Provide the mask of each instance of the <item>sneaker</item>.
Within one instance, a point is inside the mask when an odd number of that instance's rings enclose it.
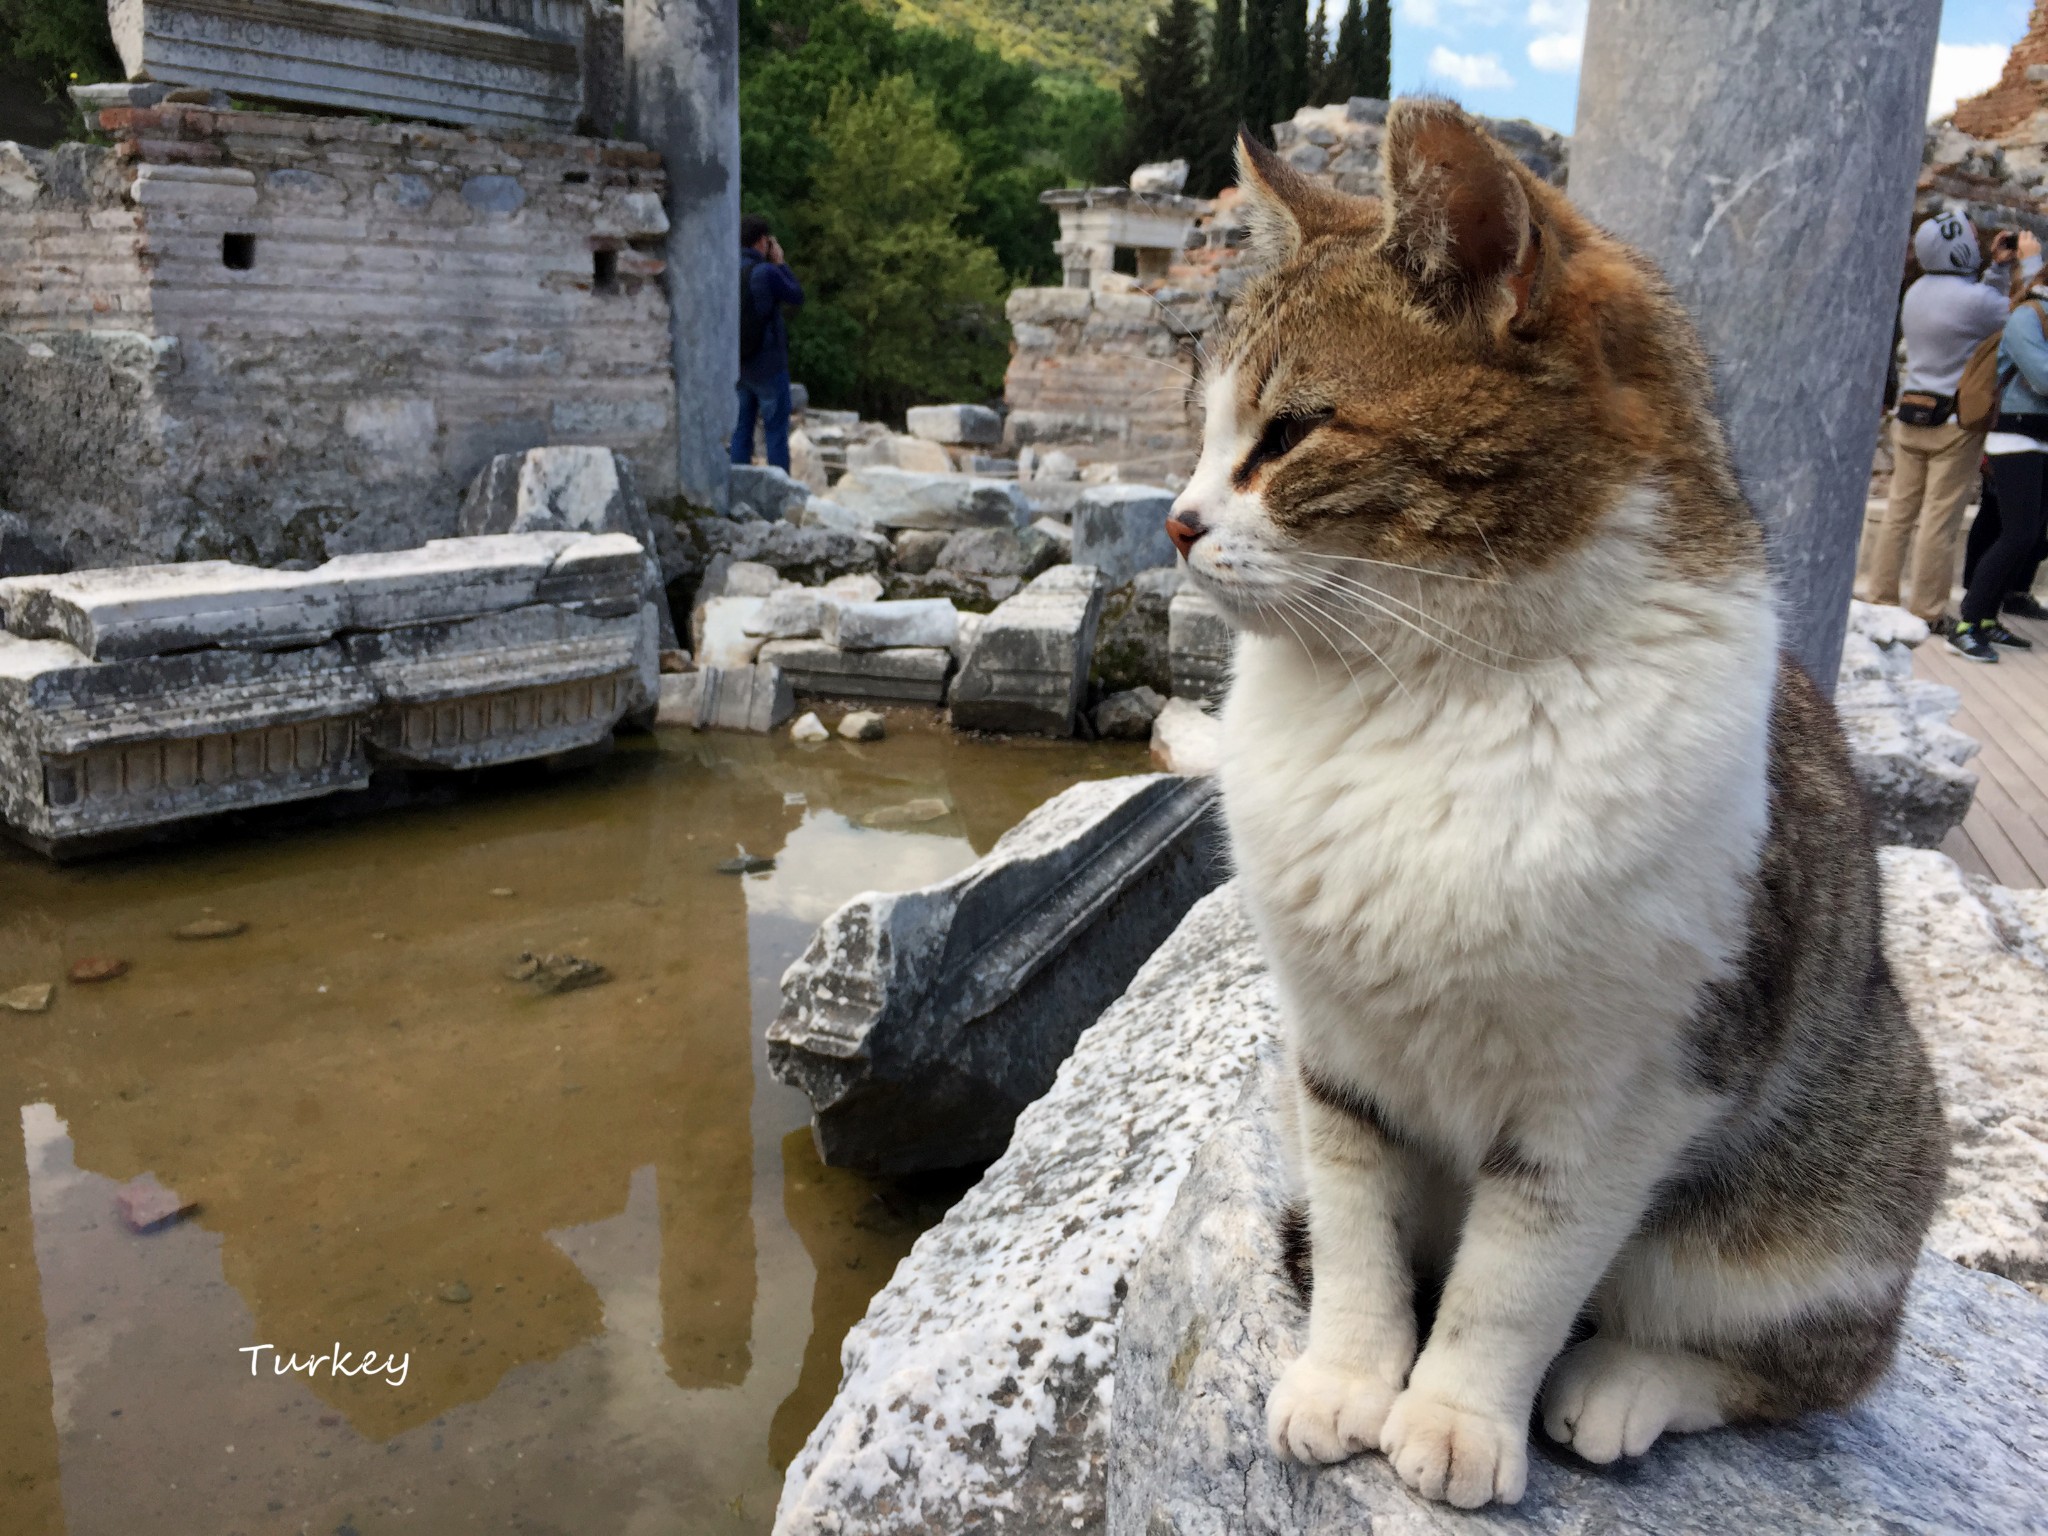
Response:
[[[1970,661],[1996,663],[1999,659],[1998,653],[1984,636],[1982,625],[1959,621],[1951,629],[1945,641],[1949,647]]]
[[[2002,604],[2002,613],[2032,620],[2048,620],[2048,608],[2033,597],[2031,593],[2023,592],[2009,595]]]
[[[2033,649],[2033,642],[2011,632],[1995,619],[1981,623],[1974,627],[1990,643],[2016,649]]]

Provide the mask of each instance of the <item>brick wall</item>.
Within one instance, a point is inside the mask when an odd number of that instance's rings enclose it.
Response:
[[[1963,132],[1979,138],[1998,138],[2019,126],[2048,100],[2048,89],[2025,78],[2029,65],[2048,65],[2048,0],[2036,0],[2028,31],[2009,56],[1999,82],[1987,92],[1959,103],[1954,114],[1954,123]]]
[[[574,137],[508,137],[349,118],[166,107],[103,113],[111,150],[69,146],[47,157],[0,151],[0,398],[26,405],[0,414],[0,504],[52,530],[80,562],[231,556],[268,562],[406,545],[452,532],[461,490],[491,454],[549,443],[600,443],[632,454],[650,496],[675,490],[675,410],[659,256],[663,183],[656,156],[636,146]]]

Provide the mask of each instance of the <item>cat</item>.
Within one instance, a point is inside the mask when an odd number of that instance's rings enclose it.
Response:
[[[1388,113],[1381,198],[1330,191],[1244,137],[1237,148],[1254,265],[1198,383],[1205,416],[1199,462],[1168,523],[1191,580],[1240,631],[1219,767],[1233,858],[1287,1018],[1287,1112],[1313,1266],[1306,1345],[1271,1389],[1267,1427],[1277,1452],[1316,1464],[1375,1449],[1421,1495],[1467,1508],[1523,1496],[1532,1411],[1549,1437],[1596,1464],[1643,1453],[1662,1434],[1846,1405],[1887,1369],[1916,1257],[1941,1191],[1947,1139],[1936,1087],[1881,950],[1880,882],[1865,814],[1831,705],[1781,647],[1760,526],[1737,486],[1696,333],[1652,265],[1587,220],[1451,103],[1417,98]],[[1442,1293],[1419,1355],[1418,1278]]]

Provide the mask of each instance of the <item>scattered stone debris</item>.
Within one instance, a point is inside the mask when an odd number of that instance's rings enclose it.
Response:
[[[513,888],[505,887],[494,887],[488,893],[495,898],[512,898],[516,893]]]
[[[830,730],[825,726],[816,713],[807,711],[791,725],[790,734],[793,740],[802,744],[814,744],[828,741],[831,736]]]
[[[852,711],[842,717],[837,728],[837,733],[841,738],[851,741],[869,742],[884,739],[886,732],[886,720],[881,713],[873,711]]]
[[[468,1304],[473,1298],[470,1288],[463,1282],[457,1281],[440,1286],[436,1293],[438,1299],[445,1303],[456,1305]]]
[[[747,875],[769,871],[775,868],[775,860],[771,857],[752,854],[741,847],[737,855],[716,865],[716,872],[729,875]]]
[[[188,922],[175,929],[172,934],[177,939],[191,941],[220,939],[238,936],[247,931],[248,925],[244,920],[207,917]]]
[[[532,984],[542,995],[552,995],[595,986],[612,980],[611,973],[602,965],[569,954],[538,954],[523,952],[505,975],[508,980]]]
[[[130,1230],[140,1235],[160,1230],[197,1211],[198,1202],[187,1199],[161,1184],[152,1173],[146,1173],[121,1187],[115,1194],[116,1210]]]
[[[74,984],[88,984],[112,980],[126,975],[130,969],[130,962],[122,958],[99,956],[81,958],[73,962],[67,970],[67,979]]]
[[[30,983],[0,993],[0,1008],[19,1013],[39,1013],[48,1011],[55,991],[54,985],[49,983]]]

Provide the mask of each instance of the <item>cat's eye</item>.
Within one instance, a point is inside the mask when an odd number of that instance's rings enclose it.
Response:
[[[1326,408],[1321,410],[1277,414],[1269,419],[1257,442],[1237,471],[1235,478],[1242,485],[1263,465],[1285,457],[1312,433],[1333,418],[1334,410]]]

